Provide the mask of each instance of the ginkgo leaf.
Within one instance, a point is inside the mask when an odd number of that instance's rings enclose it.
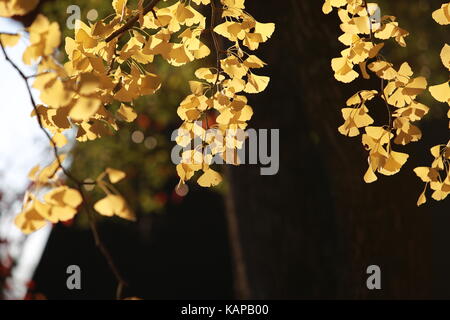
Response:
[[[437,100],[444,103],[449,103],[450,106],[450,82],[448,81],[439,85],[431,86],[430,85],[429,90],[433,97]]]
[[[102,215],[111,217],[114,215],[116,208],[120,207],[123,205],[121,200],[119,196],[112,195],[108,195],[108,196],[102,199],[95,203],[94,208],[96,211]]]
[[[256,56],[254,55],[249,55],[247,59],[244,61],[244,65],[248,67],[249,68],[262,68],[267,64],[264,62]]]
[[[109,179],[113,184],[117,183],[122,180],[126,177],[126,174],[122,171],[115,169],[111,168],[107,168],[105,171],[108,175]]]
[[[100,82],[98,77],[92,74],[84,73],[80,75],[79,80],[79,87],[78,91],[80,95],[84,95],[85,96],[90,95],[96,93],[98,88],[99,88]]]
[[[393,67],[392,64],[385,61],[378,61],[371,63],[368,67],[371,71],[376,73],[379,77],[386,80],[390,80],[394,79],[397,75],[398,74]]]
[[[210,4],[210,0],[193,0],[191,1],[198,5],[203,4],[203,5],[207,5]]]
[[[39,213],[33,205],[18,215],[16,217],[14,222],[17,227],[25,234],[30,234],[44,227],[48,223]]]
[[[59,148],[61,148],[67,144],[68,142],[68,141],[65,135],[61,133],[56,133],[52,138],[53,143]]]
[[[414,171],[419,178],[424,182],[428,182],[437,181],[439,176],[439,174],[437,170],[433,168],[425,167],[418,167],[414,169]]]
[[[102,103],[100,99],[86,97],[80,96],[76,101],[69,114],[70,117],[75,120],[87,120],[93,116],[99,109]]]
[[[48,82],[42,90],[40,97],[43,103],[52,106],[56,108],[67,106],[72,100],[73,94],[70,90],[66,90],[63,83],[60,79],[57,78]]]
[[[333,7],[341,7],[347,4],[347,0],[325,0],[325,2],[323,5],[322,10],[325,14],[329,14],[332,10]]]
[[[52,54],[59,46],[61,39],[61,34],[59,26],[56,22],[50,23],[47,17],[41,14],[39,14],[31,25],[27,30],[30,34],[30,46],[28,46],[23,54],[23,60],[25,64],[31,65],[35,61],[39,60],[43,56],[47,56]]]
[[[126,11],[126,7],[128,0],[113,0],[112,3],[112,5],[117,15],[122,16],[124,15]]]
[[[435,158],[439,158],[441,155],[441,151],[442,147],[441,145],[437,145],[430,148],[430,152],[434,157]]]
[[[258,76],[254,74],[250,73],[248,76],[247,84],[244,90],[245,92],[250,93],[259,93],[265,90],[270,82],[270,78],[266,76]]]
[[[367,183],[372,183],[378,180],[378,179],[371,166],[370,165],[364,176],[364,181]]]
[[[127,106],[123,104],[122,103],[117,113],[124,121],[129,122],[133,122],[137,117],[137,115],[133,109],[133,108]]]
[[[332,59],[332,63],[331,61],[333,71],[335,71],[335,78],[339,81],[346,83],[349,83],[356,79],[359,75],[356,71],[353,70],[353,66],[349,60],[345,57],[339,57],[341,58],[336,58]]]
[[[450,24],[450,3],[444,3],[446,4],[442,4],[441,8],[433,12],[432,16],[434,20],[438,23],[442,25],[446,25]]]
[[[440,201],[445,200],[450,193],[449,191],[450,191],[449,186],[444,183],[440,182],[431,182],[430,185],[431,189],[435,191],[433,193],[431,197],[437,201]]]
[[[44,197],[45,202],[35,201],[35,206],[39,213],[47,220],[51,222],[56,223],[60,221],[65,221],[69,220],[73,218],[77,212],[77,208],[82,202],[82,197],[78,190],[69,188],[66,186],[62,186],[54,189],[47,193]]]
[[[378,93],[376,90],[364,90],[357,93],[347,100],[346,105],[349,106],[359,105],[368,101],[372,100]]]
[[[190,179],[194,176],[195,172],[201,169],[202,165],[200,164],[194,164],[196,163],[190,164],[182,163],[178,165],[177,165],[176,169],[178,175],[182,181],[186,181]]]
[[[396,151],[391,151],[389,155],[389,157],[383,167],[378,170],[381,173],[388,176],[393,175],[399,172],[402,167],[407,161],[409,157],[409,155],[405,153],[395,152]]]
[[[109,194],[104,198],[95,203],[94,208],[99,214],[110,217],[116,215],[126,220],[135,221],[136,218],[134,214],[128,207],[123,197],[117,195]]]
[[[189,84],[191,92],[196,95],[203,95],[205,89],[205,85],[201,82],[197,81],[189,81]]]
[[[0,39],[3,46],[8,47],[12,47],[16,45],[20,39],[22,37],[18,34],[0,34]]]
[[[427,200],[426,195],[426,191],[423,191],[419,197],[417,202],[417,206],[421,206],[421,205],[426,203]]]
[[[359,129],[370,125],[375,121],[367,114],[368,110],[367,107],[363,106],[359,108],[344,108],[341,110],[345,123],[338,129],[340,133],[346,136],[353,137],[359,135],[360,132]]]
[[[4,0],[0,1],[0,16],[3,17],[11,17],[16,15],[20,15],[21,16],[25,15],[36,8],[39,3],[39,0]]]
[[[429,107],[415,101],[408,106],[403,108],[398,108],[393,114],[394,117],[402,117],[406,118],[410,121],[417,121],[422,119],[429,111]]]
[[[210,169],[206,170],[203,174],[197,181],[198,184],[203,187],[209,187],[216,186],[222,182],[222,178],[220,174],[217,172],[209,168]]]
[[[447,44],[446,43],[441,51],[440,55],[442,62],[446,68],[450,70],[450,45]],[[449,7],[450,9],[450,6]]]
[[[255,33],[257,33],[261,35],[262,37],[262,41],[265,42],[271,37],[275,30],[275,24],[273,23],[264,23],[256,22],[255,29]]]
[[[210,68],[200,68],[196,70],[195,75],[196,77],[200,79],[205,80],[210,83],[214,84],[217,80],[218,75],[217,73],[213,73]],[[221,74],[218,79],[223,80],[224,78]]]
[[[64,188],[64,192],[62,201],[66,204],[74,208],[78,207],[82,202],[82,197],[78,190],[73,189],[69,188]]]

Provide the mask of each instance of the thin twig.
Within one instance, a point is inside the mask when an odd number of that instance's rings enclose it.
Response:
[[[216,55],[216,59],[217,77],[215,82],[214,87],[217,93],[218,89],[217,86],[219,81],[221,70],[220,56],[221,50],[222,52],[220,45],[218,37],[217,39],[217,35],[214,31],[215,26],[216,28],[217,6],[216,8],[215,0],[211,0],[211,26],[210,28],[211,32],[210,32],[212,37],[215,49]]]
[[[392,130],[392,114],[389,105],[387,101],[388,100],[386,96],[384,91],[385,87],[383,78],[381,78],[381,91],[380,93],[381,97],[384,101],[387,110],[389,122],[389,130]],[[366,11],[368,18],[369,22],[370,38],[370,42],[371,42],[373,46],[375,46],[374,39],[373,24],[370,18],[371,14],[369,10],[367,1],[364,1],[363,5]],[[390,142],[389,144],[389,149],[390,147]],[[376,55],[379,56],[379,54]]]

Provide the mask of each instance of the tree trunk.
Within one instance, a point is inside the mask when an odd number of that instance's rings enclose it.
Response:
[[[414,166],[410,164],[396,176],[384,179],[370,185],[364,184],[362,177],[367,167],[367,155],[358,139],[350,139],[340,136],[336,128],[342,123],[340,108],[349,96],[365,87],[363,82],[350,85],[339,84],[334,78],[330,66],[330,59],[338,55],[342,48],[337,39],[339,35],[339,22],[335,15],[324,16],[321,11],[322,1],[279,0],[248,1],[248,10],[261,22],[274,21],[278,26],[272,39],[256,54],[270,65],[260,73],[270,75],[272,80],[266,92],[249,98],[256,114],[250,125],[254,128],[280,128],[280,172],[273,176],[261,176],[257,166],[232,167],[228,172],[231,186],[228,196],[228,216],[237,220],[233,227],[239,230],[240,244],[234,252],[242,250],[242,257],[236,264],[245,270],[245,276],[237,276],[237,287],[248,287],[248,293],[237,297],[280,299],[307,298],[421,298],[430,296],[431,253],[431,221],[429,209],[417,209],[415,204],[421,184],[411,171]],[[382,273],[382,290],[369,291],[366,286],[366,268],[371,264],[379,265]]]

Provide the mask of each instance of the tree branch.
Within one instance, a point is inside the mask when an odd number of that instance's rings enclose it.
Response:
[[[139,14],[137,14],[127,21],[127,23],[122,26],[122,27],[115,31],[109,36],[105,39],[106,44],[107,43],[111,41],[125,32],[132,28],[139,19]],[[145,15],[154,9],[154,7],[162,0],[152,0],[151,2],[144,7],[142,16],[143,15]]]
[[[123,289],[126,284],[113,259],[110,253],[101,240],[95,220],[95,216],[90,209],[86,196],[83,191],[83,187],[86,183],[79,180],[64,168],[58,154],[58,149],[49,132],[45,128],[43,124],[37,108],[37,105],[28,82],[29,77],[26,76],[22,71],[10,58],[6,51],[1,38],[0,39],[0,47],[5,59],[18,73],[26,84],[27,91],[40,128],[50,142],[55,157],[58,164],[58,169],[61,169],[64,174],[76,185],[76,189],[80,192],[83,202],[82,204],[84,209],[88,215],[90,228],[93,234],[96,245],[99,249],[106,260],[108,265],[115,277],[118,284],[116,295],[116,299],[121,299]]]

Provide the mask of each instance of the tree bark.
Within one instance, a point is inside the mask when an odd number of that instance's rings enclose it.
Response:
[[[273,176],[261,176],[257,166],[232,167],[228,172],[231,185],[228,201],[232,201],[228,215],[236,217],[248,285],[250,297],[258,299],[332,298],[422,298],[430,296],[431,252],[431,209],[417,209],[415,205],[420,186],[412,171],[414,163],[409,164],[396,176],[384,179],[370,185],[364,184],[362,177],[367,167],[367,155],[358,139],[350,139],[340,135],[336,129],[342,122],[340,110],[347,98],[368,83],[360,82],[350,85],[340,84],[334,79],[329,61],[343,49],[337,39],[339,35],[339,22],[335,15],[324,16],[321,10],[322,1],[266,0],[247,2],[248,9],[259,22],[276,22],[277,28],[272,39],[256,53],[270,65],[260,73],[270,75],[272,80],[266,92],[249,98],[256,114],[250,125],[255,128],[279,128],[281,141],[280,150],[280,172]],[[371,264],[379,265],[382,273],[382,290],[369,291],[366,286],[366,268]]]

